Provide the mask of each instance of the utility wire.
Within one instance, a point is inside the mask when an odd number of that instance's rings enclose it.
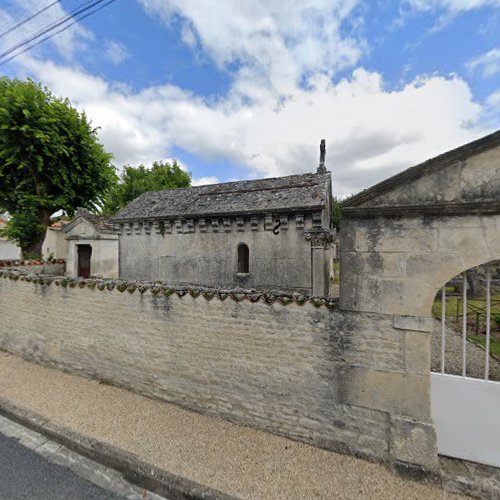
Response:
[[[95,6],[104,1],[105,0],[93,0],[71,11],[67,14],[54,22],[43,28],[32,36],[9,48],[4,52],[0,54],[0,60],[18,49],[32,42],[53,30],[69,21],[75,17],[79,14]]]
[[[32,49],[42,43],[65,31],[78,22],[94,14],[105,7],[115,2],[116,0],[96,0],[86,5],[71,12],[56,22],[43,29],[31,37],[8,49],[4,52],[0,54],[0,66],[8,62]],[[53,31],[57,28],[65,23],[66,25],[57,31]],[[24,47],[25,47],[24,49],[12,55],[9,55]],[[87,11],[95,7],[97,7],[89,12]],[[74,21],[67,24],[70,19]],[[31,42],[36,42],[26,47]]]
[[[8,34],[27,23],[52,7],[58,3],[59,3],[59,0],[56,0],[50,4],[31,15],[10,28],[6,31],[0,34],[0,39],[4,37]]]

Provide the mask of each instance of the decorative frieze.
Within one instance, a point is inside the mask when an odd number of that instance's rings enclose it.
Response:
[[[264,223],[264,230],[267,231],[271,231],[273,228],[273,220],[272,215],[268,214],[265,216]]]
[[[322,226],[322,212],[312,213],[313,229],[320,229]]]
[[[228,233],[233,232],[245,232],[245,226],[248,222],[250,231],[257,232],[261,230],[270,231],[277,235],[282,231],[290,230],[292,216],[295,220],[295,230],[306,230],[306,215],[272,214],[268,213],[264,215],[252,215],[246,222],[244,216],[217,218],[184,219],[180,218],[173,220],[150,220],[119,223],[114,223],[113,227],[118,234],[143,234],[148,235],[152,233],[164,235],[175,233],[180,234],[192,234],[197,232],[204,233],[211,232],[215,233],[222,232]],[[315,232],[323,230],[321,223],[321,213],[312,214],[312,227],[310,232]]]
[[[292,303],[300,305],[310,303],[317,307],[325,306],[331,309],[338,309],[338,299],[330,297],[312,296],[296,292],[292,293],[286,292],[267,292],[250,289],[226,289],[206,287],[191,285],[170,285],[166,283],[137,280],[126,280],[106,278],[73,278],[60,276],[38,275],[12,269],[0,269],[0,279],[7,279],[13,281],[19,281],[30,282],[37,285],[81,289],[87,288],[102,291],[111,291],[115,290],[122,293],[126,291],[131,294],[135,292],[142,294],[148,292],[156,296],[163,296],[167,298],[175,294],[180,298],[187,294],[194,298],[202,297],[209,301],[217,297],[221,301],[231,298],[235,302],[246,300],[253,303],[260,302],[271,304],[278,302],[285,306]]]

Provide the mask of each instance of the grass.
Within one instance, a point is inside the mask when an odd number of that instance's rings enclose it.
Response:
[[[490,338],[490,355],[494,356],[495,358],[500,359],[500,337],[492,335]],[[484,335],[469,335],[468,338],[472,342],[481,346],[484,348],[486,339]]]
[[[338,261],[334,261],[333,265],[334,267],[334,278],[333,283],[335,284],[339,284],[340,282],[340,262]]]
[[[457,317],[457,307],[458,309],[458,314],[462,315],[462,308],[461,297],[446,297],[446,317]],[[491,312],[492,316],[500,315],[500,294],[491,295],[491,304],[492,302]],[[440,318],[441,316],[441,305],[440,294],[438,299],[434,301],[432,312],[433,316]],[[472,306],[479,307],[484,310],[486,306],[486,302],[485,298],[477,299],[471,299],[466,300]],[[475,313],[469,309],[468,314],[471,318],[475,317]]]

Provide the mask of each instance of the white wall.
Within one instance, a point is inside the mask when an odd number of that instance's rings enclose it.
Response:
[[[66,276],[76,277],[78,274],[78,245],[90,245],[92,249],[91,260],[91,275],[97,275],[110,278],[114,278],[119,276],[118,258],[118,249],[119,242],[116,236],[116,239],[85,239],[81,238],[77,240],[69,240],[68,242],[66,261]]]
[[[66,259],[67,247],[67,241],[64,236],[64,232],[60,229],[53,229],[49,227],[47,229],[45,238],[42,249],[42,254],[45,259],[51,255],[56,259]]]
[[[21,251],[19,247],[13,242],[0,237],[0,260],[13,260],[21,258]]]

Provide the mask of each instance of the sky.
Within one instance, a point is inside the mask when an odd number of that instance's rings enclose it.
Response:
[[[38,80],[88,115],[107,150],[113,154],[116,167],[174,159],[191,172],[194,184],[211,183],[314,172],[318,164],[320,139],[327,139],[326,165],[332,173],[334,195],[341,197],[353,194],[411,166],[499,129],[500,119],[500,0],[209,0],[116,0],[80,22],[72,14],[90,0],[2,0],[0,4],[0,50],[2,54],[47,26],[70,14],[72,27],[11,60],[0,54],[0,75]],[[7,30],[40,9],[50,6],[42,14],[4,35]]]

